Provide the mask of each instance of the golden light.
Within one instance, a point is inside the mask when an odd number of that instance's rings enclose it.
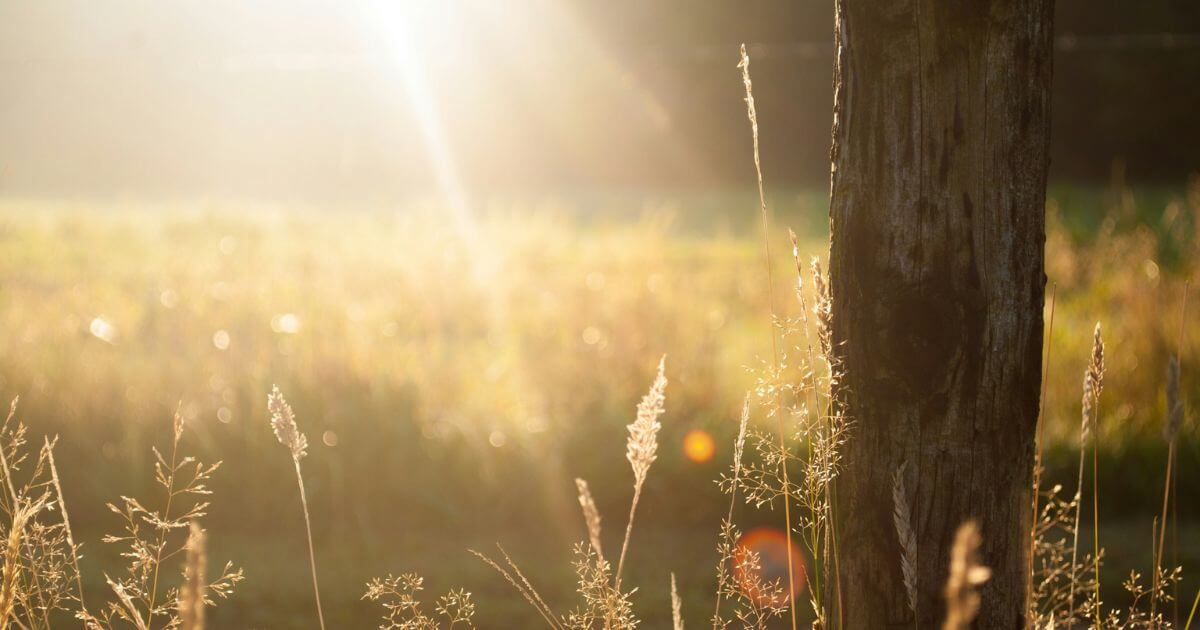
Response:
[[[779,605],[788,604],[783,600],[787,595],[788,573],[788,545],[783,532],[775,528],[764,526],[751,530],[740,537],[733,553],[733,569],[735,578],[743,594],[763,605]],[[792,602],[805,589],[807,573],[803,555],[795,543],[791,547],[794,589],[791,595]]]
[[[715,442],[711,434],[701,429],[693,429],[686,434],[683,441],[683,448],[685,456],[694,463],[704,463],[711,460],[715,451]]]

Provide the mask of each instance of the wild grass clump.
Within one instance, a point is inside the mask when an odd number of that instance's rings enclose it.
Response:
[[[155,484],[162,492],[148,503],[126,495],[107,507],[122,518],[123,532],[103,537],[105,543],[121,545],[127,564],[123,575],[104,575],[112,597],[95,608],[86,605],[80,567],[82,554],[71,527],[54,454],[57,439],[45,438],[35,457],[30,458],[24,424],[15,418],[18,402],[14,399],[4,424],[0,426],[0,507],[6,522],[0,574],[0,628],[48,629],[64,614],[75,616],[86,628],[94,630],[130,627],[140,630],[177,629],[204,630],[204,607],[215,605],[212,596],[225,599],[243,579],[243,572],[228,562],[215,579],[206,581],[202,531],[199,526],[209,507],[207,483],[218,468],[181,455],[179,448],[186,425],[178,414],[174,418],[171,454],[168,459],[155,447]],[[164,584],[163,569],[167,561],[186,554],[182,584]],[[17,478],[26,464],[31,464],[23,480]]]
[[[1167,413],[1163,433],[1168,445],[1168,456],[1165,468],[1162,513],[1153,523],[1150,539],[1152,567],[1148,585],[1138,571],[1133,570],[1121,584],[1129,602],[1125,608],[1105,607],[1100,590],[1104,551],[1100,544],[1099,515],[1100,492],[1098,482],[1100,395],[1104,389],[1106,356],[1100,325],[1096,324],[1092,338],[1092,345],[1085,371],[1081,407],[1078,480],[1077,488],[1071,499],[1064,499],[1061,484],[1044,491],[1040,486],[1041,474],[1035,474],[1033,491],[1046,499],[1040,512],[1035,514],[1033,560],[1030,578],[1032,593],[1029,620],[1034,628],[1090,626],[1094,628],[1158,630],[1181,627],[1177,613],[1169,620],[1165,604],[1174,600],[1177,587],[1182,579],[1182,566],[1164,567],[1164,546],[1168,533],[1167,518],[1172,496],[1174,442],[1185,419],[1184,407],[1178,388],[1180,365],[1176,355],[1168,360],[1166,374]],[[1092,457],[1092,553],[1079,558],[1078,551],[1084,490],[1086,455],[1090,447]],[[1185,284],[1180,316],[1182,322],[1186,315],[1187,289]],[[1190,627],[1190,618],[1184,628]]]
[[[161,578],[166,560],[184,556],[199,544],[190,531],[205,517],[210,506],[208,482],[220,466],[220,461],[209,466],[179,451],[185,428],[184,419],[177,412],[173,424],[173,436],[169,458],[164,456],[156,447],[152,449],[156,460],[154,479],[161,492],[151,504],[124,495],[118,503],[109,503],[108,508],[122,519],[122,533],[105,536],[104,543],[125,546],[122,556],[129,561],[123,575],[105,577],[113,596],[94,613],[81,609],[77,615],[89,628],[113,629],[129,625],[140,630],[177,627],[183,623],[181,603],[194,605],[188,616],[195,620],[195,602],[212,605],[210,594],[222,599],[228,597],[244,577],[242,570],[228,562],[217,577],[198,588],[192,583],[198,579],[195,568],[191,577],[184,573],[184,587],[163,585]],[[189,592],[189,597],[181,597],[181,590]]]
[[[407,573],[397,576],[389,575],[384,578],[376,578],[368,582],[364,599],[376,602],[384,608],[380,630],[437,630],[441,628],[474,628],[473,622],[475,607],[470,594],[460,589],[451,591],[437,599],[434,608],[436,617],[431,617],[424,612],[418,596],[424,590],[422,577],[412,573]]]

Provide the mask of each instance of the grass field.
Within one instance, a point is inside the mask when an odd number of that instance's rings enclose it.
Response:
[[[649,628],[668,624],[667,572],[677,572],[688,619],[708,619],[723,498],[713,481],[727,466],[743,393],[752,383],[751,367],[769,352],[766,285],[753,196],[730,192],[706,195],[601,195],[482,202],[473,220],[455,220],[435,202],[414,201],[399,208],[343,211],[222,204],[112,206],[9,200],[0,205],[0,395],[21,397],[19,416],[38,445],[42,435],[59,435],[58,466],[84,553],[85,588],[98,593],[118,559],[99,539],[121,526],[104,502],[153,492],[151,445],[169,446],[176,408],[187,423],[184,447],[204,460],[225,462],[210,484],[209,550],[215,565],[233,557],[248,571],[238,594],[210,613],[218,627],[311,627],[312,614],[303,529],[290,460],[270,431],[265,397],[274,383],[286,394],[311,445],[304,464],[327,617],[332,627],[365,627],[376,613],[361,597],[366,579],[389,572],[420,571],[433,595],[460,584],[475,594],[485,628],[525,627],[536,614],[465,548],[503,543],[548,598],[566,607],[574,589],[569,563],[571,544],[585,538],[572,479],[587,478],[613,537],[628,505],[629,472],[623,459],[627,424],[663,353],[671,382],[655,471],[647,481],[631,549],[629,580],[641,586],[633,601]],[[1200,232],[1200,182],[1187,187],[1137,190],[1067,187],[1051,190],[1046,274],[1058,290],[1046,412],[1050,479],[1073,486],[1081,381],[1095,321],[1104,326],[1109,361],[1099,439],[1111,562],[1118,568],[1150,554],[1145,533],[1160,499],[1166,355],[1177,345],[1184,280],[1196,278]],[[786,253],[788,225],[800,234],[804,257],[826,253],[825,195],[779,190],[769,197],[777,221],[772,246]],[[1181,499],[1200,484],[1200,440],[1188,425],[1177,458]],[[1200,329],[1186,323],[1183,399],[1196,400]],[[694,461],[683,453],[684,436],[694,429],[713,435],[717,448],[712,460]],[[1183,536],[1184,592],[1194,592],[1200,561],[1196,535]],[[1194,501],[1178,505],[1186,531],[1195,533],[1200,514]],[[779,291],[793,272],[787,256],[776,256]],[[747,526],[772,517],[743,507]]]

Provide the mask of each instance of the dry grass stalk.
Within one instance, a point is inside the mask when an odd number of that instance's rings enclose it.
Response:
[[[1176,437],[1182,424],[1183,406],[1179,391],[1180,366],[1177,356],[1170,356],[1168,363],[1168,376],[1166,389],[1167,409],[1167,417],[1164,429],[1164,437],[1169,445],[1164,483],[1161,518],[1158,522],[1161,529],[1156,532],[1157,543],[1153,554],[1152,581],[1150,614],[1152,619],[1156,615],[1163,563],[1164,545],[1167,532],[1167,517],[1172,488],[1172,483],[1176,446]]]
[[[586,481],[577,477],[575,481],[578,492],[578,498],[583,514],[589,537],[589,541],[599,558],[603,558],[601,543],[601,518]]]
[[[555,615],[540,596],[519,571],[505,552],[501,549],[508,565],[513,569],[512,573],[487,556],[470,548],[469,552],[502,575],[540,615],[550,628],[557,630],[562,630],[563,626],[558,621]],[[514,573],[521,578],[514,577]]]
[[[657,435],[662,426],[657,419],[664,413],[665,393],[667,382],[665,375],[665,355],[659,362],[656,377],[648,392],[637,406],[636,419],[628,426],[629,436],[627,442],[627,458],[631,465],[634,476],[634,492],[625,534],[615,576],[615,588],[619,591],[622,572],[641,491],[650,466],[656,459]]]
[[[1084,406],[1091,411],[1092,417],[1089,424],[1094,432],[1092,442],[1093,528],[1092,532],[1094,571],[1096,582],[1094,594],[1095,603],[1094,616],[1097,628],[1102,627],[1100,599],[1100,540],[1098,511],[1099,495],[1098,477],[1099,435],[1099,404],[1102,391],[1105,368],[1104,357],[1104,346],[1101,334],[1101,328],[1099,322],[1095,325],[1092,354],[1085,378]]]
[[[982,541],[978,525],[973,521],[969,521],[957,529],[954,545],[952,546],[949,576],[945,588],[945,594],[947,610],[943,630],[968,630],[977,615],[980,605],[980,598],[977,589],[991,577],[991,570],[980,563],[978,556],[978,550]]]
[[[551,610],[517,565],[514,562],[501,545],[497,544],[497,548],[500,552],[508,565],[520,580],[529,593],[533,596],[535,600],[544,610],[549,611]]]
[[[22,572],[21,555],[21,547],[26,525],[45,505],[43,501],[33,502],[25,501],[18,505],[12,515],[12,523],[9,529],[3,554],[4,565],[0,575],[0,630],[7,630],[12,619],[19,597],[19,579]]]
[[[77,594],[80,610],[86,614],[87,610],[79,565],[79,547],[74,540],[68,512],[65,504],[65,500],[60,481],[53,452],[57,437],[52,442],[47,436],[45,440],[44,447],[59,508],[61,512],[67,542],[71,553],[70,557],[76,578]]]
[[[105,536],[105,543],[119,543],[127,548],[121,553],[128,561],[126,575],[116,578],[105,576],[115,598],[93,614],[81,610],[76,615],[89,630],[114,629],[128,625],[138,628],[175,628],[181,625],[179,587],[168,587],[160,597],[158,577],[164,560],[187,553],[187,540],[179,540],[191,523],[199,522],[208,512],[210,491],[206,485],[221,464],[206,465],[189,456],[179,457],[179,448],[184,429],[183,417],[175,415],[172,454],[169,460],[156,448],[152,449],[155,456],[155,481],[161,490],[163,508],[149,509],[136,498],[123,496],[118,504],[108,504],[109,509],[123,519],[123,533]],[[243,572],[227,563],[217,578],[205,585],[204,591],[225,599],[243,578]],[[160,626],[154,619],[164,618]]]
[[[184,587],[180,590],[179,608],[182,630],[203,630],[205,625],[205,579],[206,568],[205,533],[194,520],[189,526],[189,535],[186,545],[186,561],[184,573]]]
[[[756,171],[768,285],[768,298],[770,313],[773,372],[778,376],[780,365],[780,355],[774,327],[776,313],[773,286],[773,267],[771,253],[769,215],[765,197],[759,145],[759,129],[750,73],[750,58],[743,43],[740,48],[740,60],[738,66],[741,71],[745,92],[745,100],[747,107],[747,116],[751,127],[753,148],[753,157]],[[795,593],[795,583],[791,534],[792,529],[790,507],[791,499],[788,478],[785,438],[786,434],[783,423],[782,400],[776,399],[780,457],[780,471],[785,492],[790,494],[785,497],[784,506],[789,594]],[[797,626],[795,608],[791,605],[791,629],[795,630]]]
[[[917,609],[916,605],[917,567],[916,535],[912,525],[912,520],[904,482],[904,473],[907,466],[906,461],[893,473],[893,499],[894,507],[893,514],[895,527],[900,545],[901,553],[901,565],[904,585],[906,590],[907,602],[911,611],[916,615]]]
[[[15,516],[24,501],[27,488],[23,488],[21,494],[17,491],[14,482],[13,471],[25,457],[20,454],[20,447],[25,444],[25,428],[22,422],[12,425],[19,402],[19,395],[11,401],[9,410],[3,425],[3,433],[10,438],[7,444],[0,445],[0,472],[3,476],[7,493],[9,510],[14,519],[13,527],[17,526]],[[12,591],[17,601],[13,605],[19,604],[30,614],[36,614],[32,611],[36,606],[30,600],[44,601],[43,593],[40,585],[39,572],[35,565],[29,573],[30,584],[26,587],[19,583]],[[22,546],[26,555],[32,559],[33,553],[29,542],[22,537]],[[49,627],[48,611],[43,608],[42,613],[44,624]],[[14,579],[22,579],[22,573],[18,570],[14,575]],[[10,463],[10,451],[14,461]],[[32,625],[37,621],[32,619]]]
[[[684,625],[681,610],[682,603],[677,590],[675,574],[673,572],[670,574],[671,584],[671,600],[672,610],[673,630],[684,630]]]
[[[733,461],[732,465],[734,485],[731,500],[730,510],[736,498],[736,483],[741,471],[742,462],[750,412],[750,400],[748,395],[743,399],[743,406],[740,420],[738,433],[735,442]]]
[[[850,423],[845,414],[844,402],[835,393],[840,375],[832,339],[832,293],[819,258],[815,256],[809,261],[817,298],[813,310],[816,322],[818,342],[828,370],[828,387],[829,409],[826,415],[827,421],[826,429],[832,442],[838,440],[833,436],[842,436]],[[831,552],[837,602],[838,627],[842,626],[842,595],[839,550],[837,536],[837,524],[832,477],[836,463],[827,459],[823,464],[831,477],[824,482],[827,492],[826,501],[829,512],[828,534],[830,544],[827,551]],[[830,450],[835,456],[837,444]],[[805,324],[807,334],[807,316]]]
[[[1150,613],[1152,620],[1156,615],[1162,571],[1165,538],[1167,533],[1167,519],[1171,496],[1177,435],[1183,423],[1185,415],[1183,401],[1180,392],[1180,378],[1181,362],[1178,354],[1170,357],[1168,361],[1166,392],[1167,415],[1163,430],[1163,436],[1168,445],[1168,456],[1164,484],[1162,511],[1152,572],[1152,584]],[[1185,283],[1182,300],[1179,339],[1179,353],[1183,353],[1183,347],[1189,285]],[[1176,527],[1176,539],[1179,533]]]
[[[819,259],[814,257],[809,261],[817,297],[813,310],[817,328],[816,335],[829,371],[830,392],[828,398],[828,412],[822,413],[820,401],[820,389],[816,358],[810,334],[809,309],[804,290],[804,270],[800,255],[799,241],[794,231],[788,229],[797,276],[796,294],[799,305],[806,353],[808,361],[807,404],[817,423],[822,423],[826,435],[831,436],[836,433],[835,423],[833,384],[835,377],[833,368],[834,362],[829,347],[831,304],[829,288],[821,269]],[[824,502],[827,542],[825,548],[827,558],[832,556],[839,620],[841,613],[841,587],[840,564],[838,557],[836,528],[837,522],[834,507],[832,483],[826,482],[824,486]],[[821,449],[820,469],[828,471],[832,468],[828,449]],[[813,570],[813,591],[819,589],[820,571]]]
[[[723,523],[723,530],[732,527],[732,519],[734,507],[736,503],[745,442],[750,413],[750,396],[744,397],[738,433],[734,445],[733,461],[731,465],[732,473],[729,492],[730,498],[727,515]],[[722,596],[725,590],[722,586],[727,581],[728,567],[733,559],[726,554],[721,554],[717,564],[718,584],[713,622],[714,630],[723,626],[721,611]]]
[[[159,576],[162,560],[162,553],[166,543],[167,528],[160,528],[158,534],[158,540],[154,549],[153,576],[149,602],[153,605],[148,608],[146,625],[153,628],[153,619],[157,611],[153,604],[157,599],[157,595]],[[184,422],[183,417],[177,407],[173,422],[174,432],[170,469],[174,470],[178,461],[178,446],[184,430]],[[166,506],[164,510],[165,515],[170,516],[172,503],[175,496],[174,487],[174,474],[169,474],[166,486],[167,493]],[[157,474],[160,478],[164,477],[161,468],[164,464],[161,457],[159,458]]]
[[[268,398],[268,409],[271,415],[270,422],[276,436],[280,443],[289,449],[292,455],[304,514],[313,587],[319,623],[322,630],[325,628],[320,596],[310,515],[301,470],[300,460],[306,455],[307,443],[306,436],[298,430],[293,411],[286,401],[277,386],[273,388]]]
[[[142,617],[140,611],[125,586],[121,583],[112,579],[106,575],[106,580],[109,585],[118,599],[119,604],[114,609],[122,620],[132,624],[139,630],[149,630],[148,624]],[[90,620],[85,622],[89,628],[94,626]]]
[[[831,325],[832,319],[832,295],[819,258],[813,257],[810,264],[817,296],[817,301],[814,307],[818,339],[821,346],[821,351],[826,357],[828,361],[832,361],[834,356]]]
[[[13,462],[10,466],[9,455],[5,452],[11,450],[16,459],[24,458],[17,454],[19,449],[25,442],[24,434],[25,430],[23,423],[18,422],[13,429],[13,436],[10,445],[0,445],[0,471],[4,478],[5,485],[8,491],[8,499],[11,513],[15,515],[21,504],[22,495],[18,493],[14,485],[13,468],[19,465],[19,461]],[[15,590],[15,595],[22,605],[28,612],[32,607],[29,600],[34,598],[41,599],[41,591],[39,580],[38,571],[33,570],[28,577],[31,583],[28,588],[23,588],[20,584]],[[11,402],[3,427],[7,431],[15,416],[19,401],[18,395]],[[32,553],[26,540],[22,544],[28,556],[32,557]],[[45,618],[45,624],[49,626],[49,621]]]
[[[10,506],[14,511],[17,507],[16,502],[17,496],[12,477],[12,468],[8,460],[7,448],[0,448],[0,466],[8,493],[8,497],[11,502]],[[9,410],[3,426],[7,430],[15,416],[19,400],[19,396],[11,400]],[[16,441],[23,442],[23,435],[21,435],[16,437]],[[24,429],[19,426],[15,430],[23,434]]]
[[[1193,621],[1198,607],[1200,607],[1200,590],[1198,590],[1193,602],[1184,630],[1190,630]]]
[[[1097,323],[1094,330],[1091,358],[1085,371],[1083,388],[1080,441],[1080,453],[1076,499],[1076,509],[1071,567],[1073,583],[1076,577],[1078,538],[1080,528],[1084,474],[1087,446],[1090,439],[1093,447],[1093,539],[1094,543],[1093,560],[1095,564],[1096,582],[1095,600],[1099,602],[1099,544],[1098,515],[1098,479],[1096,478],[1098,449],[1098,413],[1099,397],[1103,388],[1104,366],[1104,346],[1102,341],[1100,324]],[[1074,593],[1072,592],[1069,601],[1068,619],[1073,619],[1075,611]],[[1100,613],[1098,604],[1094,607],[1098,626]]]

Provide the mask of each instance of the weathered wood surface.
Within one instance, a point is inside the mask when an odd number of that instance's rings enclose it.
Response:
[[[965,519],[979,519],[984,539],[982,558],[995,572],[984,590],[978,628],[1024,628],[1031,473],[1041,365],[1044,286],[1044,205],[1048,154],[1053,1],[1049,0],[945,1],[838,0],[831,194],[833,330],[845,375],[843,385],[854,425],[836,489],[843,628],[940,628],[943,611],[942,592],[955,530]],[[906,462],[905,481],[917,538],[917,619],[907,605],[892,511],[893,472]],[[827,601],[838,599],[831,581]]]

